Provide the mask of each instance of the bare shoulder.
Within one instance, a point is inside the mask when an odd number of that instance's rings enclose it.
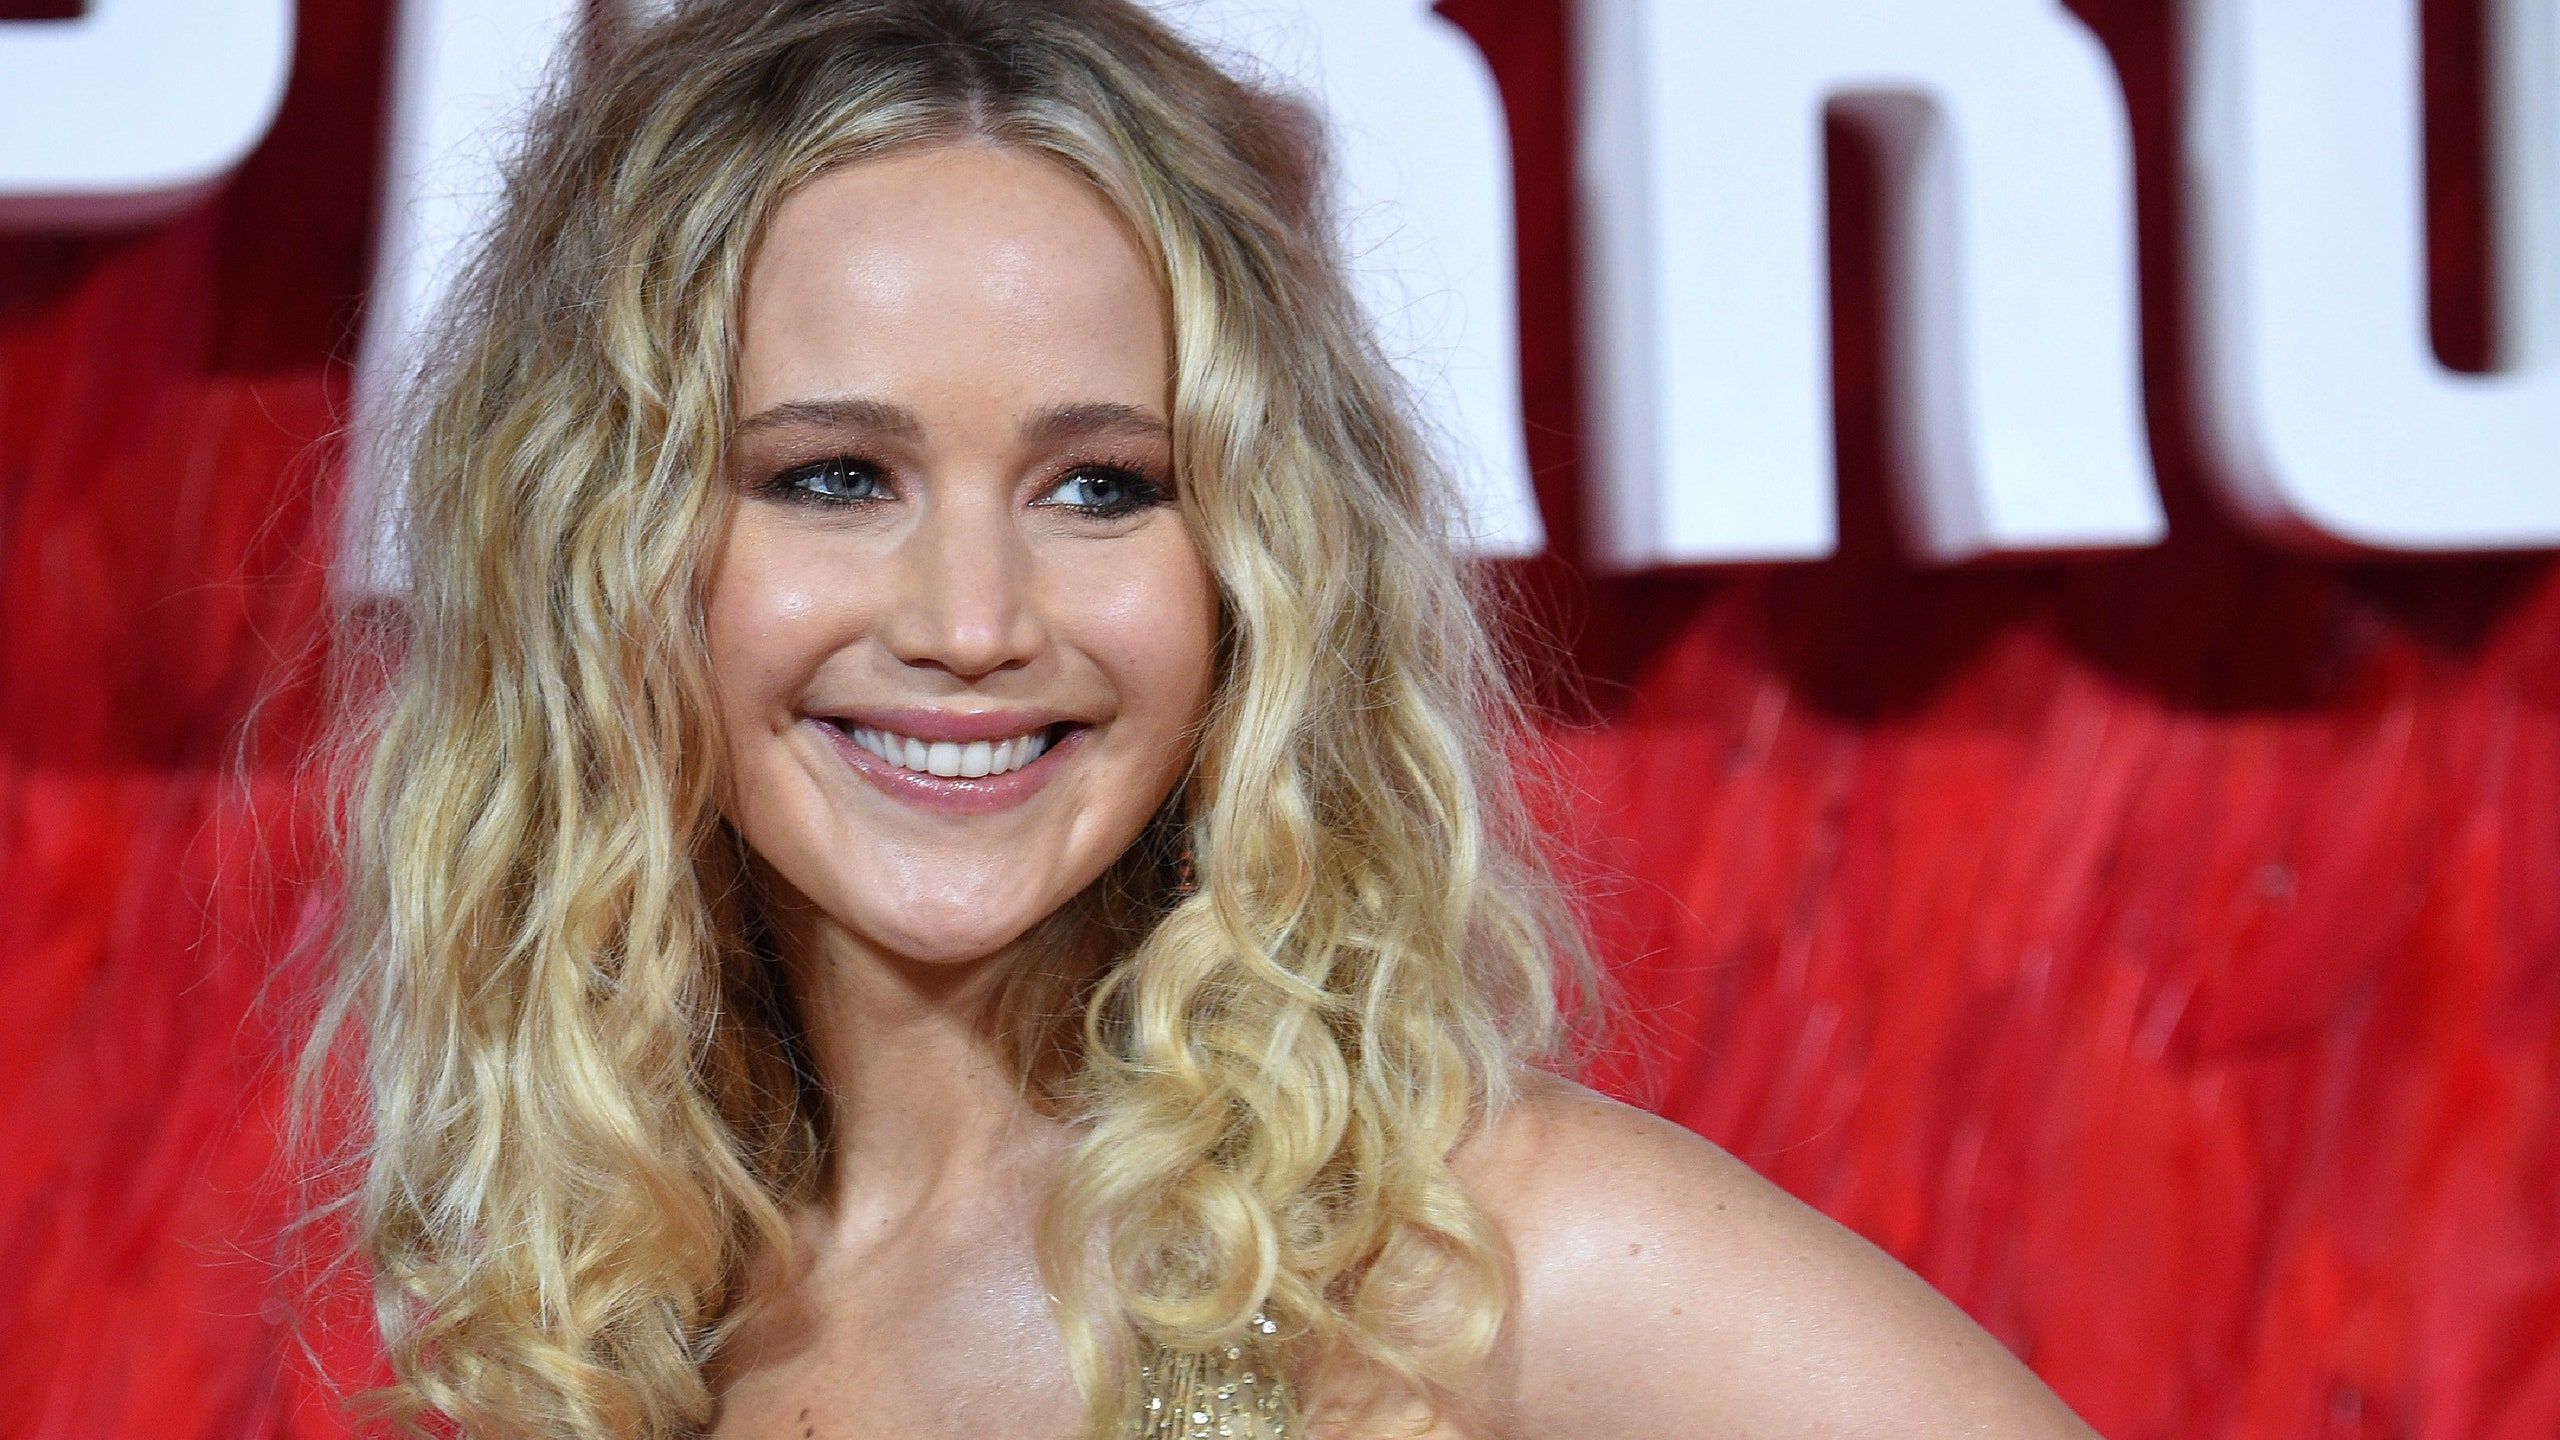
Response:
[[[1518,1103],[1453,1156],[1459,1176],[1511,1245],[1519,1298],[1485,1378],[1506,1431],[1524,1437],[1616,1436],[1663,1431],[1701,1435],[1824,1437],[1998,1437],[2002,1440],[2090,1440],[2095,1434],[1992,1336],[1890,1255],[1767,1180],[1738,1158],[1686,1129],[1563,1080],[1536,1076]]]

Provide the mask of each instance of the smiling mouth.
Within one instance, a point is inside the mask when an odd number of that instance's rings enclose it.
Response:
[[[820,717],[864,752],[908,774],[948,779],[993,779],[1031,765],[1072,731],[1088,728],[1074,721],[1063,721],[1001,741],[927,741],[830,717]]]

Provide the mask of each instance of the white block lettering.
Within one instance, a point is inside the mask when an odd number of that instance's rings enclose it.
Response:
[[[2028,0],[1582,0],[1583,167],[1588,203],[1598,561],[1612,568],[1828,555],[1837,543],[1822,124],[1832,103],[1878,137],[1900,193],[1887,209],[1902,309],[1891,321],[1893,446],[1916,490],[1903,498],[1919,558],[1950,562],[1981,553],[2148,545],[2163,535],[2141,399],[2129,132],[2118,82],[2097,40],[2059,5]]]
[[[2239,514],[2269,537],[2313,550],[2440,551],[2560,546],[2560,222],[2560,121],[2553,112],[2560,48],[2551,0],[2504,0],[2494,104],[2503,370],[2486,375],[2451,372],[2436,359],[2428,334],[2418,8],[2414,0],[2221,0],[2188,6],[2188,253],[2196,310],[2190,366],[2216,475]]]
[[[93,0],[78,19],[0,22],[0,212],[0,228],[61,230],[135,225],[173,213],[218,186],[265,136],[281,101],[291,64],[294,23],[293,0]]]

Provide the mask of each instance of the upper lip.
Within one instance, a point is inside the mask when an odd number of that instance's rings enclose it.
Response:
[[[998,710],[958,711],[926,707],[877,707],[813,712],[814,717],[857,727],[884,731],[928,742],[997,741],[1045,729],[1060,723],[1082,723],[1063,713],[1037,710]]]

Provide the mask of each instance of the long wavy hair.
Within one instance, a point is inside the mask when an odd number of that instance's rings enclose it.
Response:
[[[687,1435],[715,1412],[706,1369],[742,1322],[748,1257],[791,1248],[785,1208],[816,1193],[828,1126],[740,839],[727,823],[700,615],[721,525],[737,303],[755,241],[780,200],[821,172],[911,146],[968,141],[1020,147],[1080,175],[1133,225],[1169,293],[1175,330],[1172,422],[1181,501],[1224,602],[1217,677],[1191,769],[1159,819],[1093,887],[1035,928],[1002,998],[1025,1084],[1081,1135],[1042,1213],[1036,1249],[1096,1438],[1123,1424],[1145,1355],[1254,1341],[1355,1391],[1459,1404],[1453,1382],[1490,1349],[1510,1297],[1502,1239],[1453,1176],[1449,1156],[1534,1067],[1566,1064],[1597,979],[1572,893],[1529,824],[1535,731],[1488,622],[1506,597],[1456,550],[1460,508],[1348,289],[1321,199],[1320,135],[1304,112],[1229,74],[1127,0],[705,0],[604,40],[539,106],[494,228],[463,282],[396,428],[405,593],[371,640],[349,634],[348,722],[333,755],[340,878],[323,991],[295,1082],[302,1134],[343,1130],[334,1212],[365,1261],[394,1382],[361,1397],[409,1434],[438,1412],[475,1437]],[[1162,862],[1188,836],[1197,892],[1170,888]]]

